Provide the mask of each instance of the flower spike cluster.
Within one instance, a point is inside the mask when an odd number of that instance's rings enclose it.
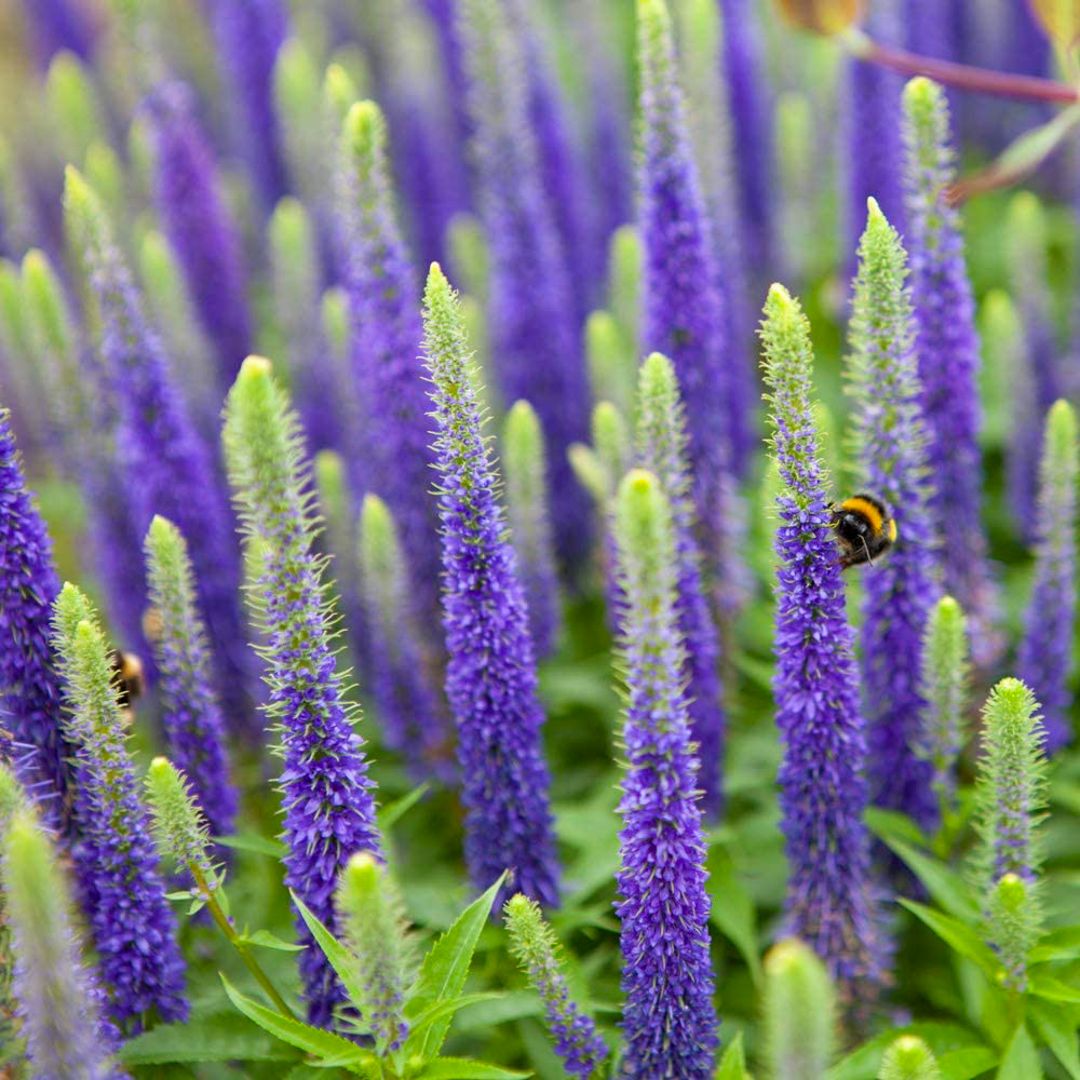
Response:
[[[493,354],[499,357],[499,376],[505,401],[527,400],[535,408],[551,447],[552,489],[560,492],[553,521],[560,557],[574,562],[588,550],[588,507],[566,459],[567,448],[586,433],[588,396],[568,263],[555,220],[555,211],[540,179],[540,150],[530,121],[526,61],[520,38],[515,33],[509,5],[500,0],[463,0],[460,6],[477,176],[481,182],[479,210],[492,251],[489,308]]]
[[[379,497],[369,493],[362,503],[359,531],[361,591],[365,605],[371,688],[387,746],[403,755],[418,777],[453,774],[446,759],[449,747],[436,696],[429,681],[414,612],[408,598],[409,578],[394,519],[388,506]]]
[[[1077,530],[1077,483],[1079,471],[1077,436],[1077,417],[1071,405],[1062,400],[1055,403],[1047,416],[1041,471],[1037,520],[1037,547],[1036,578],[1025,619],[1025,628],[1017,659],[1018,673],[1041,701],[1047,737],[1046,750],[1051,755],[1073,740],[1071,711],[1072,697],[1069,684],[1075,642],[1074,617],[1076,608]]]
[[[581,1010],[571,997],[559,957],[555,934],[536,903],[519,893],[509,900],[504,909],[512,952],[544,1004],[546,1022],[555,1042],[555,1049],[567,1073],[582,1080],[592,1077],[608,1052],[592,1018]]]
[[[921,716],[926,704],[922,694],[923,634],[937,592],[934,526],[930,511],[926,443],[915,352],[913,314],[906,284],[907,262],[901,240],[872,198],[859,250],[859,268],[855,283],[847,366],[848,390],[855,403],[854,451],[861,470],[859,488],[876,493],[896,519],[900,540],[882,562],[866,570],[863,639],[863,702],[866,713],[869,777],[873,803],[905,813],[929,830],[936,824],[937,804],[930,782],[931,765],[918,754]]]
[[[544,716],[537,695],[537,675],[525,601],[514,551],[505,533],[504,514],[497,495],[498,479],[475,390],[459,301],[437,264],[431,266],[425,294],[425,359],[431,382],[439,479],[438,504],[442,527],[443,571],[443,621],[448,659],[445,689],[456,721],[466,820],[465,854],[475,886],[485,889],[508,868],[514,870],[514,888],[545,905],[558,904],[558,869],[548,796],[550,781],[540,737]]]
[[[22,784],[36,797],[48,821],[70,828],[71,747],[64,735],[61,723],[61,694],[49,638],[51,606],[60,590],[48,533],[27,489],[7,412],[0,408],[0,726],[7,727],[26,763],[19,771]]]
[[[846,996],[882,981],[881,949],[868,878],[868,838],[861,818],[868,799],[862,771],[867,752],[853,651],[853,635],[846,618],[841,573],[815,416],[809,324],[799,305],[781,285],[773,285],[769,292],[762,331],[764,371],[773,430],[772,449],[781,474],[776,545],[778,557],[775,700],[783,753],[779,776],[782,823],[790,869],[786,905],[787,929],[815,949]]]
[[[949,116],[944,90],[922,77],[909,82],[902,97],[904,110],[906,239],[910,258],[912,299],[916,317],[916,344],[924,414],[928,430],[928,458],[933,489],[932,506],[938,538],[949,538],[940,549],[945,589],[960,602],[972,622],[974,659],[982,666],[992,661],[998,649],[993,628],[996,601],[986,557],[986,541],[981,527],[980,504],[982,473],[978,437],[980,418],[976,385],[979,357],[971,286],[966,271],[958,210],[948,202],[947,190],[955,175],[954,153],[949,144]]]
[[[168,747],[182,771],[193,779],[201,806],[216,837],[231,833],[237,809],[237,794],[229,774],[223,719],[210,679],[208,639],[197,607],[194,575],[186,543],[177,527],[161,516],[154,516],[145,543],[150,599],[158,625],[154,646],[162,705],[161,719]]]
[[[697,770],[683,685],[684,657],[677,610],[677,563],[671,510],[658,478],[643,470],[633,470],[622,480],[616,500],[615,523],[620,583],[625,597],[619,650],[626,689],[626,710],[622,733],[627,769],[622,785],[617,911],[621,924],[625,1002],[622,1024],[625,1040],[622,1075],[638,1080],[664,1076],[711,1080],[718,1041],[708,929],[709,899],[705,887],[705,847],[697,795]]]
[[[688,708],[698,763],[698,782],[702,792],[702,807],[707,817],[718,818],[723,804],[722,775],[725,728],[719,672],[719,640],[702,582],[702,560],[696,536],[697,518],[692,496],[692,481],[688,461],[684,411],[675,370],[668,359],[655,352],[643,363],[639,381],[637,408],[637,464],[655,474],[670,505],[675,541],[677,607],[679,630],[684,645],[684,670]]]
[[[171,82],[159,86],[148,98],[147,106],[155,148],[155,185],[158,210],[168,239],[179,259],[197,311],[218,352],[221,374],[219,385],[226,386],[251,347],[251,330],[239,238],[224,203],[213,155],[195,119],[193,96],[183,83]]]
[[[110,1001],[110,1017],[128,1030],[140,1030],[144,1016],[154,1010],[165,1021],[187,1019],[188,1006],[184,993],[184,962],[175,939],[175,923],[167,902],[146,812],[126,742],[125,725],[114,682],[108,646],[89,602],[75,586],[66,583],[54,605],[54,647],[58,653],[69,715],[64,719],[68,740],[75,745],[75,817],[79,840],[73,852],[82,906],[87,916]]]
[[[430,491],[432,461],[425,389],[418,355],[421,336],[416,275],[395,219],[387,155],[387,134],[382,112],[374,102],[364,101],[353,105],[345,120],[342,141],[343,166],[348,176],[342,187],[350,202],[340,211],[351,238],[347,283],[352,341],[354,378],[370,424],[370,454],[374,465],[353,483],[358,491],[373,490],[386,500],[398,521],[412,576],[411,587],[423,597],[417,610],[425,616],[437,610],[438,542]]]
[[[368,767],[335,661],[332,609],[323,578],[324,562],[313,551],[319,529],[298,420],[264,358],[248,357],[227,399],[224,445],[236,506],[249,540],[263,545],[263,574],[253,595],[264,639],[265,679],[270,691],[266,714],[278,724],[284,765],[280,780],[284,818],[286,883],[332,932],[335,925],[333,895],[339,874],[351,854],[360,851],[382,852]],[[301,938],[308,946],[300,960],[309,1020],[325,1027],[345,995],[327,960],[298,916]]]
[[[117,401],[117,456],[130,491],[136,528],[145,530],[156,513],[164,514],[180,528],[192,548],[201,604],[212,637],[220,690],[233,730],[242,729],[250,712],[245,689],[246,639],[238,603],[239,563],[230,525],[227,505],[208,448],[199,438],[171,377],[161,342],[146,321],[141,300],[124,263],[98,197],[76,170],[68,167],[65,191],[65,212],[71,238],[80,252],[102,316],[101,352],[105,378]]]
[[[72,923],[72,908],[68,886],[49,839],[30,809],[17,810],[9,822],[0,821],[0,881],[3,885],[4,911],[12,930],[15,960],[13,982],[34,1077],[78,1077],[84,1080],[104,1080],[117,1075],[106,1056],[118,1046],[118,1031],[98,1014],[99,992],[92,974],[84,965]]]

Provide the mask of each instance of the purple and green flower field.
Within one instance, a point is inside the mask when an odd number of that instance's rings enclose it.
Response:
[[[15,1080],[364,1077],[370,1080],[1080,1080],[1080,708],[1075,701],[1080,377],[1080,0],[0,0],[0,1078]]]

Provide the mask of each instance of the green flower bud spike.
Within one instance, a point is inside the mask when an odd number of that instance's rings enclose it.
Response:
[[[904,1035],[895,1040],[886,1051],[877,1080],[941,1080],[942,1074],[933,1053],[922,1039],[912,1035]]]
[[[834,990],[824,966],[810,948],[794,938],[784,940],[775,945],[765,958],[765,1055],[769,1065],[769,1075],[777,1080],[821,1080],[828,1068],[834,1047],[835,1009]]]

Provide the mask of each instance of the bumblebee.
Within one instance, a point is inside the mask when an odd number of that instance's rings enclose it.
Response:
[[[137,654],[113,647],[110,651],[110,660],[113,674],[112,680],[117,692],[117,700],[122,709],[130,710],[136,700],[142,696],[145,691],[145,676],[142,662]]]
[[[832,525],[836,532],[841,554],[840,561],[843,568],[869,563],[889,549],[896,541],[898,533],[895,521],[878,499],[868,494],[858,494],[831,505]]]

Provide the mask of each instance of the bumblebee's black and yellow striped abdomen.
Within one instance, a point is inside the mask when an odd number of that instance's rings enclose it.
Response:
[[[895,521],[879,499],[864,493],[852,496],[832,505],[832,524],[836,532],[841,551],[841,564],[843,568],[869,563],[889,549],[896,541],[898,533]]]

